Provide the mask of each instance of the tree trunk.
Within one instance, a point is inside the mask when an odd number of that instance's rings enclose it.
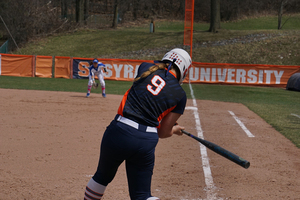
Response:
[[[134,20],[137,20],[138,16],[139,2],[138,0],[134,0],[133,3],[133,14]]]
[[[117,27],[118,21],[118,5],[116,2],[114,10],[114,16],[113,23],[112,27],[115,28]]]
[[[281,0],[280,2],[278,14],[278,29],[279,31],[282,27],[282,21],[283,7],[285,2],[284,1],[286,0]]]
[[[89,16],[89,7],[90,1],[88,0],[84,0],[84,23],[87,24],[87,20]]]
[[[180,5],[177,12],[182,13],[184,13],[185,8],[184,10],[185,6],[185,1],[180,0],[182,1],[178,2],[181,3],[178,5]]]
[[[220,29],[221,28],[220,21],[221,23],[221,19],[220,12],[221,14],[220,7],[220,0],[217,0],[216,15],[216,25],[217,29]]]
[[[83,22],[84,16],[84,0],[76,0],[76,22],[81,24]]]
[[[211,0],[211,14],[210,27],[209,32],[211,32],[216,33],[218,28],[219,30],[220,28],[220,0]]]
[[[61,18],[63,19],[67,18],[68,12],[68,7],[67,0],[61,0]]]

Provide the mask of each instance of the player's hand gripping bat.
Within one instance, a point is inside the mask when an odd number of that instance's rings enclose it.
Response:
[[[250,164],[248,161],[232,153],[213,143],[206,140],[200,138],[191,134],[184,130],[181,130],[183,133],[191,137],[207,147],[208,148],[222,156],[228,159],[245,168],[245,169],[249,168]]]

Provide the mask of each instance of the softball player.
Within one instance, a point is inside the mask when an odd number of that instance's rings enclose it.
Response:
[[[155,63],[142,63],[139,67],[137,75],[131,88],[125,93],[119,107],[117,114],[110,124],[107,128],[102,138],[100,156],[97,171],[87,184],[84,199],[87,200],[99,200],[103,195],[106,187],[113,179],[121,163],[125,161],[129,192],[131,200],[160,200],[156,197],[152,197],[151,192],[151,182],[154,165],[155,154],[154,154],[159,138],[166,138],[172,136],[173,134],[182,135],[181,130],[185,128],[175,123],[183,113],[185,108],[187,98],[185,92],[180,85],[184,79],[191,65],[191,59],[189,55],[185,50],[176,48],[166,53],[162,60]]]
[[[102,69],[105,71],[103,72],[107,72],[105,65],[97,60],[98,59],[94,59],[89,68],[89,74],[88,91],[86,97],[89,97],[90,95],[91,89],[94,84],[96,84],[95,79],[95,75],[97,75],[102,88],[102,96],[105,97],[106,97],[105,90],[105,83],[103,75],[103,73]]]

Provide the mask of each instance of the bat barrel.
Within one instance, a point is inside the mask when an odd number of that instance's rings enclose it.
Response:
[[[206,140],[200,138],[191,134],[184,130],[182,130],[183,133],[191,137],[207,147],[208,148],[222,156],[243,167],[246,169],[248,169],[250,166],[250,162],[242,158],[215,144]]]

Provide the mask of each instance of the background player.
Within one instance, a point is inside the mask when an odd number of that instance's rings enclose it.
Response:
[[[97,75],[100,83],[101,84],[102,92],[102,96],[105,97],[106,97],[105,88],[105,83],[103,73],[103,69],[105,73],[106,71],[107,73],[106,66],[102,63],[100,62],[96,59],[94,59],[91,63],[90,67],[89,68],[89,76],[88,89],[86,97],[89,97],[90,95],[91,89],[94,84],[96,84],[95,79],[95,75]]]
[[[124,95],[115,118],[107,128],[103,136],[101,144],[100,157],[97,170],[86,186],[84,199],[89,200],[97,200],[101,199],[107,186],[113,179],[121,163],[125,161],[129,192],[131,200],[160,200],[156,197],[152,197],[151,192],[151,182],[154,165],[154,154],[159,138],[166,138],[172,136],[173,134],[182,135],[181,131],[185,127],[178,125],[174,125],[182,114],[185,108],[187,98],[185,92],[180,85],[184,79],[191,65],[191,59],[189,55],[185,50],[176,48],[166,53],[162,60],[155,64],[151,63],[142,63],[139,67],[137,75],[132,86]]]

